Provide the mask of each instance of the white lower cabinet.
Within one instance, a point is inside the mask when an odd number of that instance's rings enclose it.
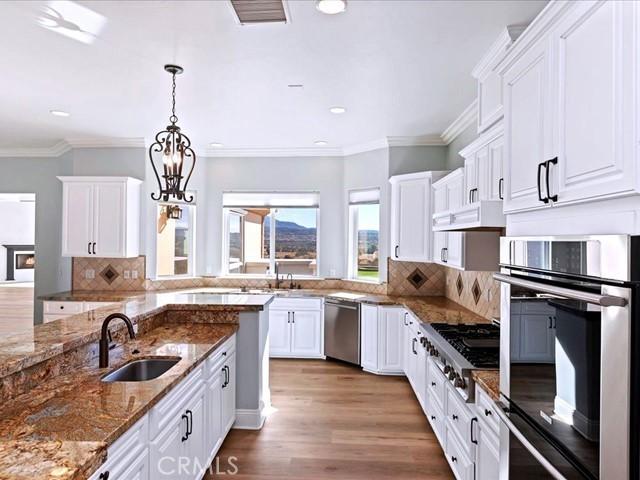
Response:
[[[112,305],[114,302],[94,302],[72,301],[43,301],[43,323],[46,323],[80,313],[91,311],[108,305]]]
[[[404,364],[405,364],[403,343],[404,337],[402,325],[405,318],[405,310],[397,307],[377,306],[362,304],[361,309],[361,366],[366,370],[372,373],[385,374],[404,374]]]
[[[302,358],[323,358],[324,347],[322,300],[315,298],[276,298],[272,303],[269,310],[269,351],[271,357]]]
[[[493,480],[499,478],[499,438],[485,423],[478,421],[476,434],[476,439],[477,443],[476,448],[475,464],[476,468],[476,480]]]
[[[166,395],[139,421],[109,447],[106,461],[88,480],[155,480],[159,479],[184,480],[199,480],[209,466],[235,420],[235,335],[211,354],[204,364],[200,365]]]

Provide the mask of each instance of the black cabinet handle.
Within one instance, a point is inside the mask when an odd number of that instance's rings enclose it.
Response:
[[[456,421],[458,420],[458,416],[454,414],[452,416],[452,420]]]
[[[431,386],[434,387],[436,386],[436,382],[431,382]]]
[[[186,413],[188,417],[187,428],[187,437],[191,436],[193,432],[193,412],[190,410],[186,410]]]
[[[477,439],[478,438],[474,439],[474,423],[478,421],[477,417],[475,417],[471,419],[470,430],[470,438],[471,442],[477,445],[478,443]]]
[[[550,192],[551,192],[550,187],[550,165],[557,165],[558,161],[558,157],[555,157],[545,162],[545,182],[547,193],[547,201],[551,201],[555,202],[559,199],[557,195],[549,196]]]
[[[291,312],[287,312],[288,316],[288,318],[287,323],[290,324],[291,322]]]
[[[404,316],[403,322],[405,326],[408,326],[407,318],[408,316],[408,312],[406,312],[405,311]]]
[[[99,476],[99,480],[108,480],[110,475],[109,471],[108,471],[101,473]]]
[[[184,434],[181,438],[182,442],[184,442],[188,439],[189,431],[189,418],[186,414],[182,414],[181,418],[182,420],[186,420],[187,426],[185,432],[185,436]]]
[[[395,258],[398,258],[399,256],[398,251],[399,247],[400,246],[396,245],[394,250]]]
[[[91,242],[88,242],[88,253],[90,256],[91,252]]]
[[[94,254],[96,254],[95,248],[96,246],[96,242],[93,242],[92,250],[92,254],[96,255]]]
[[[412,340],[412,352],[417,355],[417,351],[415,349],[415,345],[417,341],[416,337],[415,339],[414,337]]]
[[[226,368],[227,376],[226,385],[228,386],[230,382],[230,368],[227,364],[225,367]]]
[[[432,415],[431,414],[431,419],[435,421],[436,420],[436,416]]]
[[[476,195],[478,191],[478,188],[474,188],[469,190],[469,203],[473,203],[475,201]]]
[[[538,164],[537,175],[537,181],[538,197],[539,201],[545,203],[545,204],[549,202],[549,200],[547,196],[543,197],[542,195],[541,186],[541,182],[540,180],[542,168],[546,168],[547,164],[546,162],[541,162],[543,163]]]
[[[457,462],[457,457],[453,456],[451,456],[451,460],[453,463]]]
[[[498,187],[498,193],[499,199],[503,200],[504,199],[503,195],[504,183],[504,178],[500,178],[499,180]]]
[[[488,409],[485,409],[484,412],[485,416],[488,416],[486,417],[492,416],[492,412]]]
[[[292,323],[295,324],[295,311],[293,312],[291,312],[292,319]]]
[[[443,250],[444,256],[443,262],[448,263],[448,248],[445,247]]]

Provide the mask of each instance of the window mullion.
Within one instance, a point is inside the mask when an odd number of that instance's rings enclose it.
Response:
[[[271,209],[270,216],[271,216],[270,241],[270,272],[275,273],[276,254],[275,250],[276,232],[276,209]]]

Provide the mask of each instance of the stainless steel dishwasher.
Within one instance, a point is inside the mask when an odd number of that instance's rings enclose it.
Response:
[[[324,310],[324,340],[325,356],[332,358],[359,365],[360,363],[360,307],[358,302],[335,299],[326,299]]]

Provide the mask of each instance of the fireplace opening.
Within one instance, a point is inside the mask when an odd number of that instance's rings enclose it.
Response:
[[[15,269],[35,269],[35,253],[17,253],[16,258]]]

